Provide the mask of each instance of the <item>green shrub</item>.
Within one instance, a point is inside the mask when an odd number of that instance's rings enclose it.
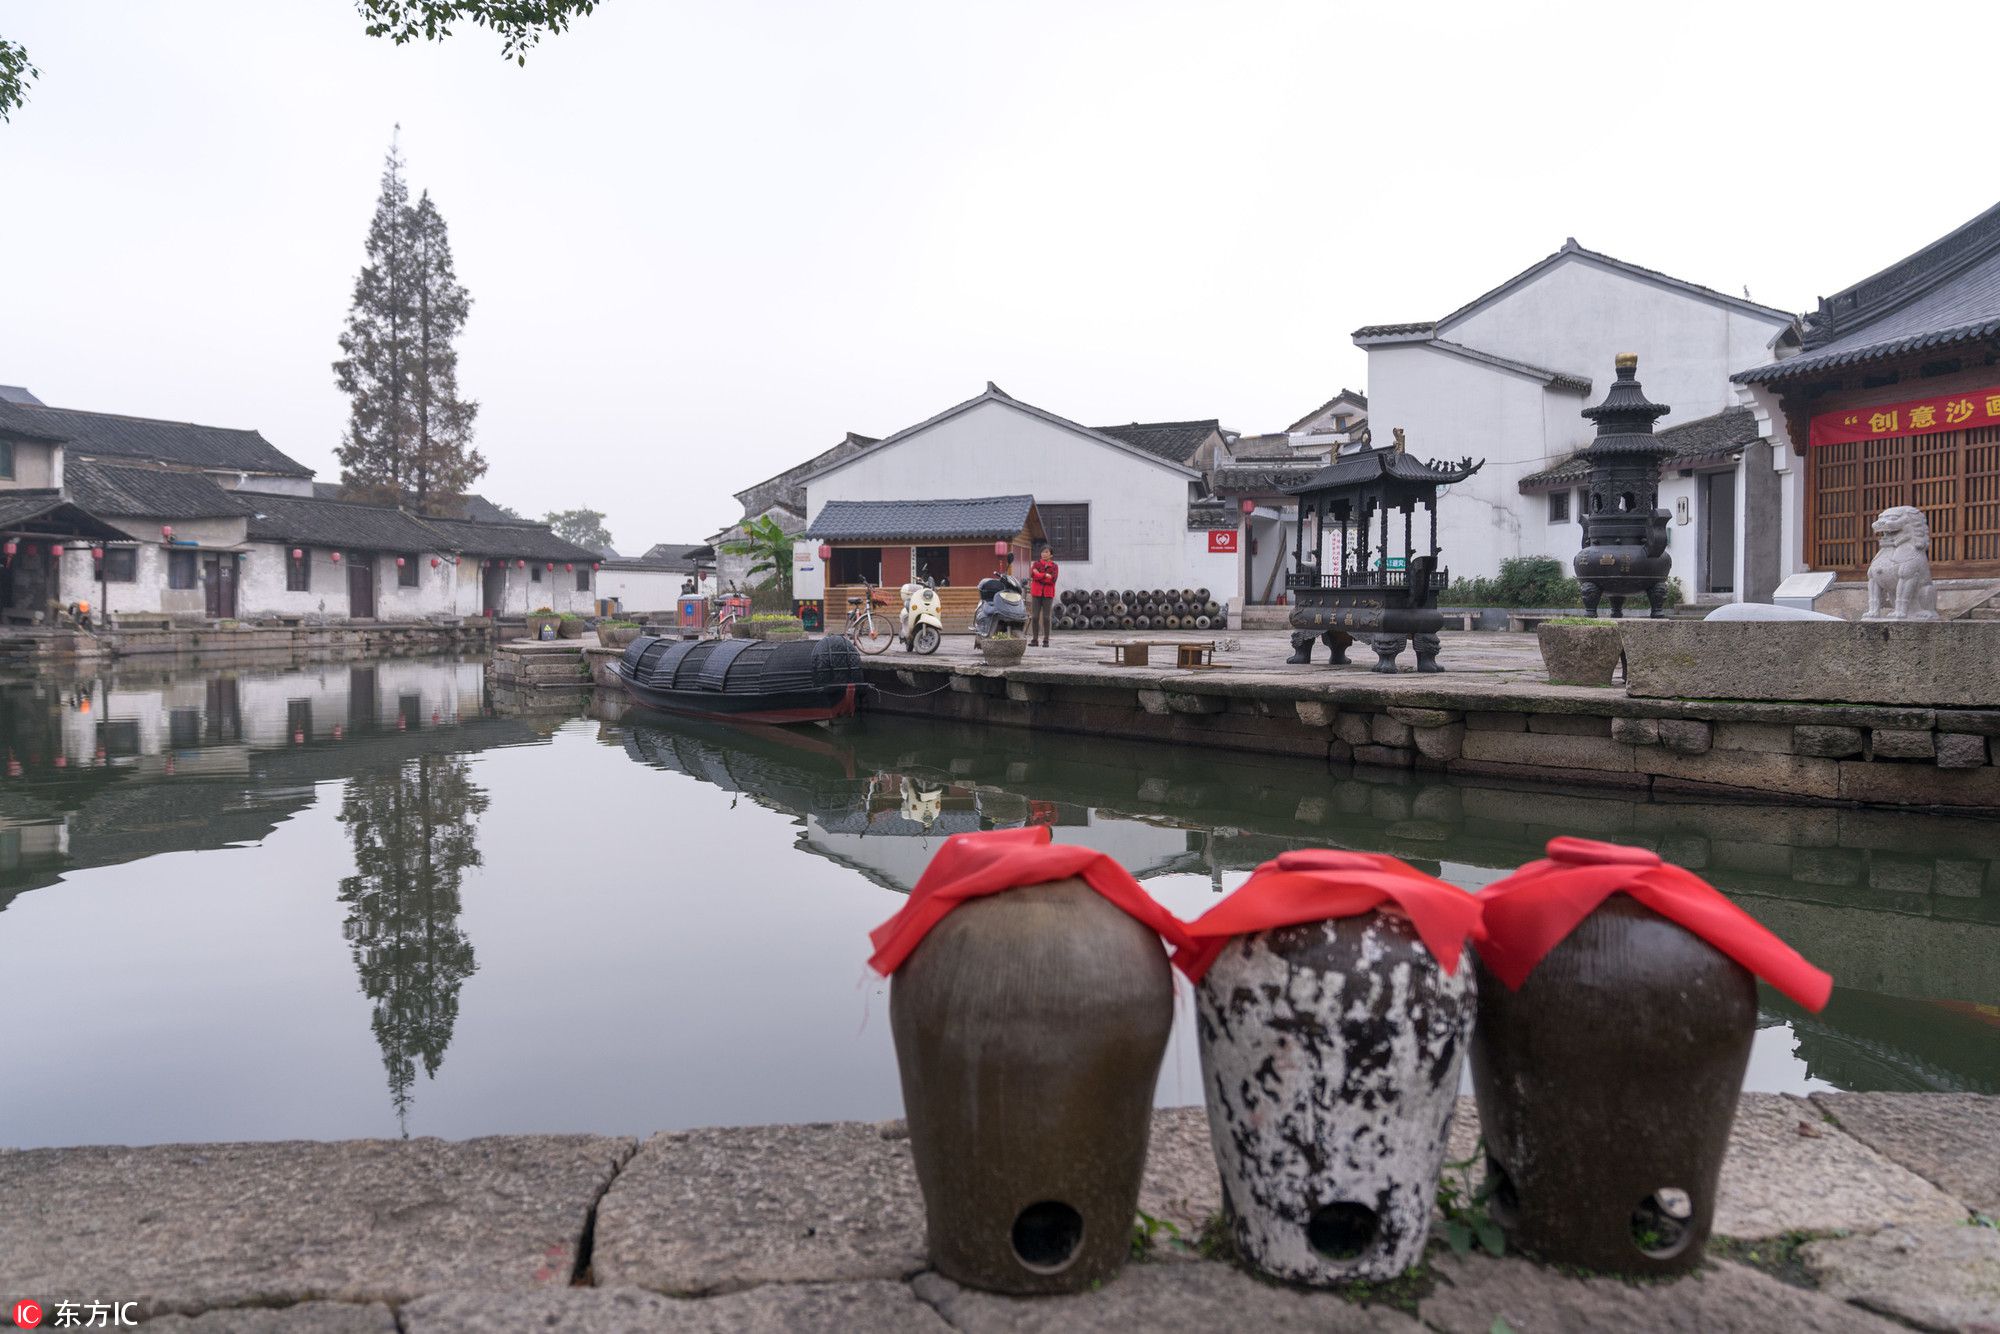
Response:
[[[1577,581],[1569,576],[1563,563],[1553,557],[1538,556],[1503,559],[1498,576],[1454,579],[1441,601],[1447,605],[1503,607],[1507,608],[1538,607],[1558,608],[1581,605],[1581,592]]]
[[[606,619],[598,622],[599,628],[625,629],[630,628],[635,629],[639,628],[639,623],[630,620]]]
[[[803,625],[799,618],[788,613],[783,614],[773,613],[755,613],[749,618],[750,624],[765,625]]]
[[[581,620],[586,619],[582,614],[572,611],[566,610],[558,614],[558,619],[566,621]]]
[[[533,610],[529,615],[540,616],[555,616],[554,608],[544,605]]]
[[[750,591],[751,604],[753,611],[776,612],[789,616],[794,606],[791,591],[788,585],[773,585],[769,587],[755,588]]]

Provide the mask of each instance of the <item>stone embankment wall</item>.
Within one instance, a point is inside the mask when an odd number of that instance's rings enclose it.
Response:
[[[166,626],[96,631],[19,628],[0,635],[0,659],[27,662],[62,662],[157,655],[209,657],[289,653],[311,656],[388,656],[482,650],[494,640],[493,628],[485,618],[467,618],[460,623],[417,622],[306,626],[236,624],[228,626]]]
[[[945,664],[924,668],[869,664],[870,678],[881,686],[864,705],[874,711],[1327,759],[1331,762],[1662,794],[2000,811],[2000,709],[1946,709],[1633,698],[1612,691],[1488,683],[1417,685],[1405,678],[1320,685],[1175,672],[1003,669]]]

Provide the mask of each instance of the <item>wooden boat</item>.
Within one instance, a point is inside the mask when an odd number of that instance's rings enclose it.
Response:
[[[820,721],[854,714],[862,677],[860,654],[851,641],[843,637],[784,641],[733,639],[689,641],[641,635],[629,644],[613,669],[633,696],[648,707],[679,713],[769,723]]]

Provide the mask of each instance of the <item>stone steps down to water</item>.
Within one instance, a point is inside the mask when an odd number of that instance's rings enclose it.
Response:
[[[0,1151],[0,1291],[8,1300],[137,1302],[159,1334],[478,1334],[526,1330],[603,1334],[658,1330],[803,1331],[1354,1329],[1488,1331],[1502,1318],[1516,1331],[1976,1329],[2000,1319],[2000,1231],[1972,1221],[2000,1214],[2000,1098],[1952,1094],[1746,1095],[1738,1112],[1709,1261],[1695,1277],[1661,1285],[1575,1277],[1519,1259],[1456,1258],[1435,1243],[1421,1280],[1372,1294],[1307,1292],[1264,1282],[1168,1241],[1099,1290],[1067,1298],[1010,1299],[969,1291],[925,1270],[923,1214],[901,1125],[853,1123],[668,1132],[646,1139],[566,1135],[438,1139]],[[1141,1208],[1193,1237],[1219,1206],[1219,1190],[1201,1109],[1159,1112]],[[1453,1127],[1452,1157],[1470,1156],[1478,1129],[1471,1100],[1462,1100]]]

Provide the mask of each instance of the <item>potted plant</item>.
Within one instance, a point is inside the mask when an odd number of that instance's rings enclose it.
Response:
[[[1550,683],[1610,687],[1614,671],[1622,658],[1622,639],[1618,625],[1614,621],[1583,617],[1557,617],[1541,622],[1535,629]]]
[[[989,665],[1000,666],[1017,665],[1023,660],[1028,641],[1025,637],[1012,633],[1003,626],[990,636],[975,636],[975,642],[983,658]]]
[[[553,632],[559,622],[559,618],[551,606],[543,606],[535,609],[527,615],[526,622],[528,637],[537,640],[544,638],[543,631],[546,626]]]
[[[585,618],[577,612],[563,611],[557,618],[557,626],[559,637],[563,639],[580,639],[586,630]]]
[[[600,645],[609,648],[621,648],[627,645],[638,636],[640,628],[636,621],[614,620],[599,620],[596,631]]]

